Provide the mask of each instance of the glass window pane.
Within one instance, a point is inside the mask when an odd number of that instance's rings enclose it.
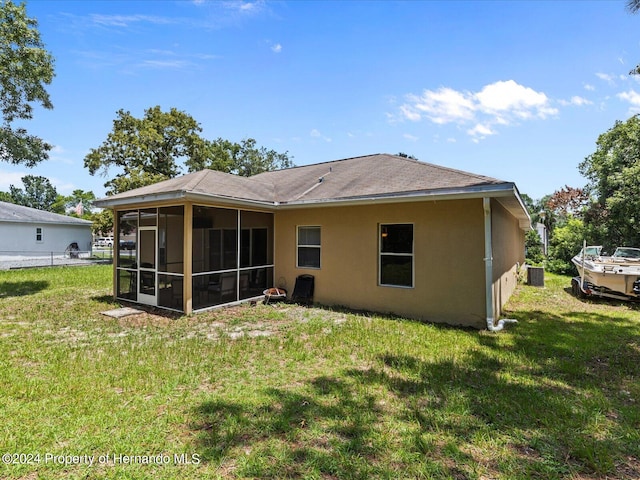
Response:
[[[314,245],[321,246],[321,231],[320,227],[298,227],[298,244],[307,246],[310,245]]]
[[[320,268],[320,248],[314,247],[298,247],[298,267],[315,268]]]
[[[394,224],[392,225],[381,225],[381,253],[413,253],[413,225],[409,224]]]
[[[413,260],[411,256],[381,255],[380,259],[381,263],[381,279],[380,281],[382,285],[405,286],[409,287],[413,286],[413,277],[412,266]]]

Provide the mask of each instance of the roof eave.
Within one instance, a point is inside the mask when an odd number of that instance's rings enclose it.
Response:
[[[116,199],[111,199],[108,197],[93,202],[97,207],[114,209],[134,205],[151,205],[159,203],[192,201],[191,202],[213,203],[220,205],[255,207],[274,209],[273,202],[239,198],[197,192],[181,191],[166,192],[151,194],[146,194]]]
[[[501,204],[518,220],[521,229],[526,230],[531,228],[529,215],[515,184],[509,182],[505,183],[446,189],[417,191],[343,198],[339,199],[325,199],[301,200],[290,202],[283,202],[278,204],[278,209],[291,209],[333,206],[350,206],[376,204],[400,203],[410,201],[435,201],[473,199],[487,197],[499,199],[513,198],[516,202],[506,202]]]
[[[408,200],[428,200],[432,201],[439,200],[447,200],[477,198],[481,198],[488,195],[493,197],[510,195],[513,191],[513,184],[483,185],[479,186],[430,190],[426,190],[357,196],[351,197],[324,199],[298,200],[287,202],[282,202],[278,204],[278,208],[285,208],[318,207],[330,205],[337,206],[342,206],[387,203],[394,203],[405,202]]]
[[[5,223],[28,224],[47,224],[58,225],[75,226],[79,226],[84,227],[92,225],[93,222],[86,220],[72,222],[66,221],[41,220],[31,219],[0,219],[0,223]]]
[[[291,209],[365,205],[374,204],[400,203],[410,201],[438,201],[489,197],[498,199],[508,197],[514,198],[515,202],[502,203],[504,207],[517,218],[522,229],[530,229],[530,218],[518,191],[514,183],[501,183],[468,187],[432,190],[428,190],[339,198],[303,200],[298,200],[290,202],[273,202],[261,200],[246,199],[196,192],[178,191],[141,195],[117,199],[106,198],[95,201],[94,205],[103,208],[115,208],[137,205],[151,205],[159,203],[192,201],[190,202],[265,209],[274,211]]]

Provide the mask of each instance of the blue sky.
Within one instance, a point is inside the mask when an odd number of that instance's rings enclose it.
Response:
[[[56,77],[48,90],[55,109],[38,111],[26,128],[56,146],[49,160],[32,169],[0,163],[0,190],[6,191],[26,174],[47,176],[63,195],[77,188],[103,195],[106,178],[90,176],[83,166],[84,155],[104,141],[120,108],[140,117],[145,109],[159,104],[165,110],[175,107],[193,116],[203,126],[203,136],[238,141],[252,136],[260,146],[291,154],[295,164],[302,165],[368,154],[406,152],[424,161],[516,182],[520,191],[536,199],[568,185],[581,188],[587,181],[578,173],[578,164],[595,149],[597,136],[640,110],[640,79],[627,74],[640,60],[640,16],[627,13],[624,1],[412,1],[406,2],[324,1],[71,1],[29,0],[26,12],[38,20],[43,41],[55,58]]]

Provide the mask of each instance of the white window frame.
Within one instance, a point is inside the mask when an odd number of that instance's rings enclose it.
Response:
[[[43,227],[36,227],[36,243],[43,243],[44,241],[44,232]]]
[[[378,285],[383,287],[402,288],[415,288],[415,224],[407,222],[396,222],[394,223],[382,223],[378,225]],[[385,283],[382,283],[382,260],[383,256],[411,257],[411,285],[401,285]],[[383,252],[382,249],[382,233],[383,227],[395,226],[398,225],[410,225],[412,228],[412,238],[411,253],[405,253]]]
[[[296,268],[305,269],[310,269],[317,270],[321,269],[322,261],[322,229],[320,225],[300,225],[296,227]],[[318,266],[303,266],[299,265],[299,254],[300,248],[317,248],[319,251],[319,262]],[[300,243],[300,233],[301,229],[312,229],[310,228],[318,229],[320,234],[320,245],[309,245]]]

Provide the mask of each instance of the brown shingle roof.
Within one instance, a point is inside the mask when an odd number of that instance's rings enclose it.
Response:
[[[383,196],[448,189],[462,189],[479,186],[505,184],[505,182],[495,179],[388,154],[377,154],[263,173],[251,178],[258,180],[271,182],[275,188],[275,200],[280,203],[291,203],[311,201],[326,201],[342,199]]]
[[[394,155],[376,154],[262,173],[248,178],[210,170],[204,170],[111,196],[95,202],[99,206],[109,206],[157,199],[168,196],[208,196],[221,199],[255,202],[272,205],[338,201],[342,200],[410,195],[423,193],[454,192],[463,192],[496,186],[509,186],[513,184],[492,178],[452,169]]]
[[[177,193],[194,193],[228,198],[273,203],[273,185],[251,178],[237,176],[218,171],[207,169],[192,173],[104,198],[97,203],[109,203],[113,201],[128,199],[140,199],[144,197],[156,197],[164,194]]]

